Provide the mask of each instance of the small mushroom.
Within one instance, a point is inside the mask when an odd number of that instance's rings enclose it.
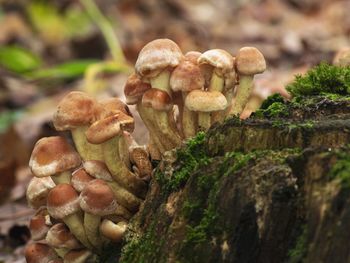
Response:
[[[101,224],[100,227],[100,231],[104,237],[105,237],[114,242],[121,242],[124,236],[124,234],[127,228],[127,222],[123,221],[117,223],[117,224],[108,219],[104,219]]]
[[[29,225],[29,227],[31,235],[32,240],[37,241],[44,239],[45,239],[46,235],[50,228],[51,224],[50,217],[48,213],[46,208],[40,208],[36,213],[31,219]]]
[[[72,173],[71,184],[74,188],[76,191],[80,193],[88,183],[94,179],[94,178],[89,175],[85,170],[86,169],[82,168],[82,167],[76,170]]]
[[[239,77],[239,86],[235,97],[235,101],[229,114],[238,116],[242,113],[249,99],[249,97],[253,88],[253,83],[254,75],[264,72],[266,68],[266,63],[264,57],[261,52],[257,49],[253,47],[242,47],[239,51],[236,57],[236,67]]]
[[[51,177],[33,177],[30,181],[26,191],[26,198],[29,206],[35,209],[37,209],[42,206],[46,205],[46,199],[49,192],[55,185],[56,184],[52,181]]]
[[[25,251],[25,258],[27,263],[39,263],[37,262],[44,263],[48,263],[54,260],[58,259],[58,255],[56,253],[52,248],[45,244],[41,243],[31,243],[26,246]]]
[[[29,165],[33,173],[37,177],[44,177],[51,176],[52,180],[57,184],[64,183],[69,183],[71,176],[71,170],[77,167],[81,164],[81,160],[78,154],[68,142],[64,138],[57,136],[51,137],[46,137],[39,140],[35,145],[32,153],[30,158]]]
[[[82,249],[78,250],[73,250],[68,252],[64,257],[64,263],[90,263],[97,262],[97,260],[96,255],[95,255],[90,251],[86,249]]]
[[[84,227],[83,219],[81,215],[81,210],[79,204],[79,196],[75,189],[71,185],[67,184],[60,184],[53,188],[50,192],[47,199],[47,208],[49,213],[53,218],[60,219],[67,225],[73,235],[87,248],[92,249],[93,247],[87,238]]]
[[[71,250],[76,249],[82,248],[81,244],[70,231],[68,227],[65,224],[61,223],[57,223],[50,228],[46,236],[46,240],[47,244],[55,249],[57,254],[59,254],[59,256],[63,258],[66,253]]]

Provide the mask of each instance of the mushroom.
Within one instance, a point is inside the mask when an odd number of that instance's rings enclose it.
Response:
[[[105,219],[104,219],[101,224],[100,227],[100,231],[104,237],[105,237],[114,242],[121,242],[124,236],[124,234],[127,228],[127,222],[123,221],[116,223],[112,222],[111,220]]]
[[[171,75],[170,84],[172,91],[182,93],[182,100],[185,101],[188,93],[194,90],[204,89],[204,78],[201,73],[201,71],[197,63],[185,58],[174,70]],[[196,133],[196,114],[183,105],[182,111],[180,113],[180,117],[182,130],[185,138],[193,137]],[[190,55],[190,57],[194,55]]]
[[[73,235],[86,247],[90,249],[93,248],[87,238],[83,225],[84,225],[79,204],[79,195],[71,185],[67,184],[60,184],[53,188],[50,192],[47,199],[47,208],[49,213],[53,218],[60,219],[67,225]]]
[[[250,94],[253,88],[253,83],[254,75],[264,72],[266,68],[266,63],[264,57],[261,52],[257,49],[253,47],[242,47],[239,51],[236,57],[236,67],[239,77],[239,86],[235,97],[235,101],[229,114],[239,116],[243,111],[249,99]]]
[[[29,225],[29,227],[30,231],[32,240],[37,241],[41,240],[45,238],[47,233],[49,230],[51,224],[50,217],[48,213],[46,208],[40,208],[36,213],[31,219]]]
[[[82,167],[72,173],[71,184],[74,188],[76,191],[80,193],[88,183],[94,179],[95,178],[91,177]]]
[[[86,172],[95,178],[104,180],[109,186],[113,192],[117,201],[120,205],[114,213],[122,216],[127,219],[131,217],[129,210],[133,212],[137,211],[140,204],[141,200],[124,188],[120,186],[117,182],[113,181],[112,175],[110,173],[107,167],[103,162],[95,160],[91,160],[83,163],[83,166]]]
[[[51,137],[45,137],[39,140],[35,145],[32,153],[30,158],[29,165],[33,173],[37,177],[44,177],[51,176],[52,180],[57,184],[70,182],[71,174],[70,170],[71,170],[77,167],[81,164],[81,160],[78,154],[68,142],[64,138],[57,136]]]
[[[91,262],[89,263],[96,262],[97,262],[97,259],[95,255],[90,251],[86,249],[82,249],[78,250],[73,250],[68,252],[64,257],[64,263],[86,263]]]
[[[225,97],[221,92],[217,91],[212,91],[194,90],[188,94],[185,101],[185,105],[189,110],[198,112],[198,122],[199,130],[203,130],[205,131],[209,129],[211,125],[211,113],[216,111],[225,110],[227,106],[227,101]]]
[[[35,209],[37,209],[42,206],[46,205],[46,199],[49,192],[55,185],[56,184],[52,181],[51,177],[43,177],[41,178],[37,177],[33,177],[30,181],[26,191],[26,198],[29,206]]]
[[[93,98],[83,92],[73,91],[68,94],[62,99],[58,105],[57,110],[53,117],[53,123],[57,131],[61,131],[70,130],[76,147],[83,160],[102,160],[102,152],[99,146],[91,144],[86,140],[85,132],[90,125],[92,123],[97,120],[101,113],[102,107]]]
[[[117,114],[95,122],[89,128],[86,132],[86,135],[89,142],[95,144],[100,144],[102,148],[105,162],[115,181],[120,185],[137,196],[144,197],[147,190],[147,186],[144,181],[137,177],[132,173],[120,158],[119,145],[119,140],[123,140],[122,134],[123,130],[132,131],[134,127],[134,122],[133,118],[119,111]]]
[[[108,215],[113,213],[116,209],[118,205],[113,193],[109,186],[104,181],[99,179],[95,179],[88,184],[80,194],[80,207],[85,211],[84,220],[84,225],[88,239],[92,243],[94,247],[101,249],[101,238],[99,234],[99,227],[102,216]]]
[[[58,256],[52,248],[45,244],[39,243],[31,243],[26,246],[25,251],[25,258],[27,263],[39,263],[37,262],[44,263],[48,263],[52,261],[50,260],[54,260],[58,259]]]

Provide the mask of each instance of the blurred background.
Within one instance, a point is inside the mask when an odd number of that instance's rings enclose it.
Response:
[[[148,42],[157,38],[169,38],[178,43],[184,53],[191,50],[203,51],[213,48],[225,49],[233,55],[243,46],[254,46],[261,50],[267,60],[268,70],[255,78],[255,88],[251,101],[242,117],[246,117],[269,95],[276,92],[288,97],[283,87],[297,74],[301,74],[314,65],[322,61],[331,62],[335,53],[342,48],[350,45],[350,0],[209,0],[205,1],[193,0],[75,0],[49,0],[45,1],[11,0],[0,0],[0,262],[23,262],[23,246],[29,238],[29,232],[26,226],[33,212],[26,204],[25,193],[31,174],[27,166],[31,150],[38,138],[57,134],[50,122],[59,100],[68,92],[74,90],[83,90],[97,97],[123,96],[123,85],[134,64],[140,49]],[[135,137],[141,145],[147,142],[146,132],[138,119]]]

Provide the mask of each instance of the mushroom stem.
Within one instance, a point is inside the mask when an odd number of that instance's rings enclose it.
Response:
[[[71,173],[67,171],[61,173],[51,176],[51,177],[53,181],[56,185],[64,183],[70,184],[71,178]]]
[[[211,91],[217,91],[222,92],[224,85],[224,78],[220,77],[219,75],[214,72],[216,71],[214,71],[211,78],[210,83],[208,90]]]
[[[55,251],[60,258],[64,258],[65,254],[67,254],[69,251],[69,249],[65,248],[54,248]]]
[[[104,160],[115,181],[123,187],[130,191],[134,194],[143,198],[145,195],[147,190],[147,186],[144,181],[136,176],[131,172],[120,158],[119,151],[119,140],[124,138],[120,136],[116,136],[101,144],[102,150],[103,150]]]
[[[76,213],[74,213],[72,214],[67,216],[63,218],[64,223],[67,225],[73,235],[86,247],[90,249],[93,249],[93,247],[90,243],[86,235],[85,230],[83,226],[83,221],[81,217]]]
[[[164,70],[159,74],[156,77],[150,78],[150,83],[152,87],[152,88],[156,88],[158,89],[167,92],[171,97],[171,89],[169,85],[170,79],[170,73],[168,69]]]
[[[173,124],[171,124],[170,118],[173,118],[170,116],[169,118],[169,113],[165,111],[160,111],[154,110],[154,117],[157,127],[159,131],[159,136],[161,139],[161,141],[165,143],[167,141],[172,143],[171,147],[166,147],[166,150],[170,150],[180,145],[182,141],[182,140],[178,132],[174,129]],[[170,111],[170,114],[172,114],[172,111]]]
[[[150,133],[149,134],[149,139],[148,150],[150,154],[152,160],[161,160],[161,153],[158,147],[157,146],[156,141],[157,139],[155,135]]]
[[[234,115],[239,116],[243,111],[245,107],[248,102],[251,92],[253,88],[253,80],[254,76],[250,75],[240,75],[239,78],[239,87],[235,98],[235,102],[230,112],[230,115]]]
[[[183,105],[182,118],[182,127],[184,136],[186,139],[192,137],[196,134],[196,128],[197,116],[195,112],[194,111],[190,111],[185,105]],[[182,93],[183,99],[184,102],[188,93],[189,92],[184,92]]]
[[[82,126],[71,130],[73,140],[77,150],[81,157],[84,161],[89,160],[99,160],[103,161],[102,149],[101,149],[100,145],[95,145],[88,142],[85,133],[88,128],[88,126]]]
[[[101,249],[101,240],[102,242],[99,232],[99,227],[101,219],[101,217],[97,215],[92,214],[87,212],[85,212],[84,217],[84,226],[86,233],[86,235],[91,244],[100,251]]]
[[[107,182],[108,186],[110,187],[114,194],[117,201],[120,205],[124,207],[128,210],[132,212],[136,212],[141,203],[141,199],[138,198],[134,195],[125,189],[123,188],[115,182]]]
[[[210,128],[211,124],[211,118],[210,113],[204,112],[198,112],[198,129],[201,131],[206,131]]]

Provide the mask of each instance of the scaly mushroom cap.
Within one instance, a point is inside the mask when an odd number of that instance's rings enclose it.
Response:
[[[185,101],[185,105],[188,109],[192,111],[205,112],[210,112],[222,110],[226,109],[227,105],[227,101],[224,95],[221,93],[217,91],[210,91],[194,90],[188,94]]]
[[[350,66],[350,47],[347,47],[343,48],[337,52],[333,60],[333,64],[337,66]]]
[[[197,51],[190,51],[185,54],[185,59],[195,64],[199,64],[196,62],[198,62],[198,58],[203,54]]]
[[[151,84],[143,82],[137,75],[138,74],[133,73],[133,74],[129,76],[126,83],[124,87],[124,92],[126,99],[126,103],[130,105],[136,104],[141,100],[144,93],[145,92],[151,88]]]
[[[106,215],[111,214],[115,211],[118,205],[113,192],[110,188],[105,181],[99,179],[95,179],[88,184],[80,194],[80,205],[82,209],[86,212],[96,215],[102,216]]]
[[[198,64],[203,65],[209,65],[214,68],[215,72],[220,76],[224,77],[233,67],[234,63],[233,58],[227,51],[220,49],[214,49],[204,52],[198,59]]]
[[[172,68],[177,66],[180,62],[180,60],[184,57],[180,49],[176,43],[169,39],[158,39],[153,41],[152,41],[145,45],[140,52],[137,60],[135,65],[135,69],[137,74],[142,77],[151,78],[157,76],[160,72],[166,68]]]
[[[49,214],[53,217],[57,219],[62,219],[67,216],[74,213],[78,212],[80,210],[79,203],[79,198],[78,194],[74,188],[69,184],[60,184],[53,188],[50,192],[47,198],[47,207]]]
[[[147,178],[151,176],[152,172],[152,165],[149,158],[149,154],[146,148],[147,147],[139,146],[134,146],[129,148],[130,155],[130,161],[134,164],[135,164],[137,168],[139,171],[139,177],[142,178]]]
[[[167,92],[157,89],[153,88],[145,92],[142,98],[142,105],[145,107],[151,107],[156,110],[163,111],[168,111],[172,109],[173,105],[171,99],[171,98]]]
[[[261,52],[257,49],[253,47],[244,47],[239,50],[239,51],[236,57],[236,68],[239,73],[243,75],[253,75],[261,73],[265,71],[266,67],[266,63],[264,57]]]
[[[55,248],[60,248],[75,249],[82,248],[82,246],[80,243],[70,231],[68,227],[64,224],[62,223],[58,223],[51,227],[48,232],[46,238],[47,244]]]
[[[99,119],[102,119],[113,115],[120,111],[121,112],[132,117],[132,115],[127,105],[122,101],[118,98],[114,97],[115,98],[110,98],[103,100],[99,102],[101,106],[103,109]]]
[[[33,177],[30,182],[27,188],[26,194],[26,198],[29,206],[35,209],[36,209],[47,204],[46,203],[47,196],[50,190],[54,187],[55,187],[55,183],[52,181],[51,177],[44,177],[40,178],[36,177]]]
[[[124,234],[127,228],[127,223],[123,221],[119,222],[116,224],[111,221],[107,219],[104,219],[101,224],[100,227],[100,232],[107,238],[115,242],[121,242],[124,236]]]
[[[73,250],[68,252],[64,257],[64,262],[67,263],[84,263],[89,262],[86,260],[89,260],[92,256],[93,255],[89,250],[85,249],[80,249],[82,250]]]
[[[100,113],[101,108],[95,100],[87,94],[79,91],[73,91],[68,94],[62,99],[58,105],[57,110],[53,117],[53,123],[57,131],[68,130],[73,129],[80,126],[88,125],[94,122],[98,117]]]
[[[45,137],[41,139],[36,143],[30,158],[29,165],[34,175],[38,177],[42,177],[54,175],[59,173],[73,169],[80,165],[81,161],[79,154],[75,151],[71,145],[63,138],[58,136],[54,136],[52,137]]]
[[[80,168],[73,172],[71,180],[71,183],[74,188],[77,192],[81,192],[88,183],[94,179],[94,178],[89,175],[84,169],[85,168]]]
[[[52,248],[45,244],[39,243],[31,243],[26,246],[25,253],[26,262],[29,263],[48,263],[52,260],[54,260],[58,258],[58,256]]]
[[[50,227],[51,223],[49,216],[49,215],[46,209],[41,209],[37,211],[37,212],[31,219],[29,225],[29,227],[31,235],[32,240],[37,241],[45,238],[46,235]]]
[[[191,90],[202,89],[204,86],[204,78],[198,65],[188,60],[184,59],[174,70],[171,75],[170,82],[171,89],[175,92],[179,91],[188,92],[193,91]]]
[[[92,124],[86,132],[86,136],[88,141],[93,144],[100,144],[118,135],[121,135],[124,130],[132,132],[134,128],[134,119],[120,111],[115,114],[106,118],[99,120]]]
[[[100,179],[109,182],[113,181],[112,175],[111,174],[108,169],[108,168],[104,162],[97,160],[88,160],[90,161],[85,161],[83,164],[83,166],[86,172],[92,176],[97,179]]]

